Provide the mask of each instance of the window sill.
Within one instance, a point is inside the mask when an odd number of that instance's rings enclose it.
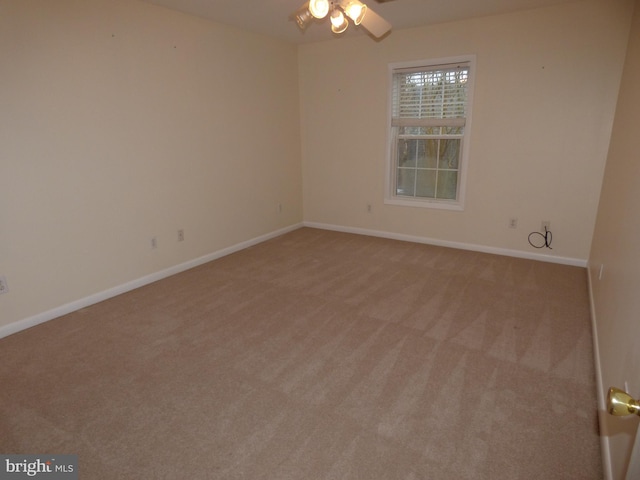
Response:
[[[463,211],[464,207],[462,203],[458,201],[435,200],[427,199],[421,199],[405,197],[394,197],[386,197],[383,204],[410,207],[427,208],[457,211]]]

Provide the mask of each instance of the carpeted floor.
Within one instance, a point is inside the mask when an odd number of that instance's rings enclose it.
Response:
[[[296,479],[441,480],[602,479],[586,275],[585,269],[363,236],[304,228],[243,251],[0,340],[0,453],[78,454],[80,479]]]

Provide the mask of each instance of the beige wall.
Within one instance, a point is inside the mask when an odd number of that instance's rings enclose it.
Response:
[[[640,135],[640,21],[640,2],[637,1],[629,43],[601,196],[589,265],[601,368],[603,389],[613,386],[624,389],[627,381],[630,394],[640,399],[640,335],[638,327],[640,323],[640,148],[638,142]],[[611,445],[614,479],[622,479],[638,422],[637,418],[618,419],[604,414],[603,419],[607,437]],[[602,277],[598,278],[603,264]]]
[[[630,2],[597,0],[394,32],[380,43],[366,37],[304,45],[299,52],[303,146],[304,210],[305,221],[389,232],[513,251],[541,253],[587,263],[598,199],[625,50],[631,12]],[[387,91],[387,64],[394,62],[457,56],[476,53],[477,61],[466,204],[464,212],[402,207],[383,204],[385,183]],[[552,250],[537,251],[526,242],[529,232],[540,230],[542,220],[549,220],[554,237]],[[509,217],[519,218],[518,229],[508,229]],[[372,213],[367,213],[367,204],[372,204]]]
[[[6,275],[10,291],[0,297],[0,327],[15,322],[233,245],[302,222],[299,117],[296,47],[132,0],[4,0],[0,7],[0,275]],[[184,229],[186,241],[177,243],[177,229]],[[158,249],[150,249],[150,238],[157,235]]]

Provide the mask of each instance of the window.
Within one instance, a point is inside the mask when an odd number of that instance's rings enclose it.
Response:
[[[386,203],[462,210],[463,205],[466,156],[470,127],[470,110],[472,90],[472,76],[473,56],[429,62],[391,65],[389,158],[388,181]]]

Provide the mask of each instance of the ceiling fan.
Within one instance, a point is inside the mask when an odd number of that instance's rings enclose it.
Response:
[[[391,24],[359,0],[308,0],[293,16],[302,31],[315,19],[322,19],[328,16],[330,17],[332,31],[337,34],[344,32],[347,28],[349,24],[349,18],[356,26],[361,25],[376,38],[380,38],[387,34],[392,28]],[[375,0],[379,3],[389,2],[393,0]]]

